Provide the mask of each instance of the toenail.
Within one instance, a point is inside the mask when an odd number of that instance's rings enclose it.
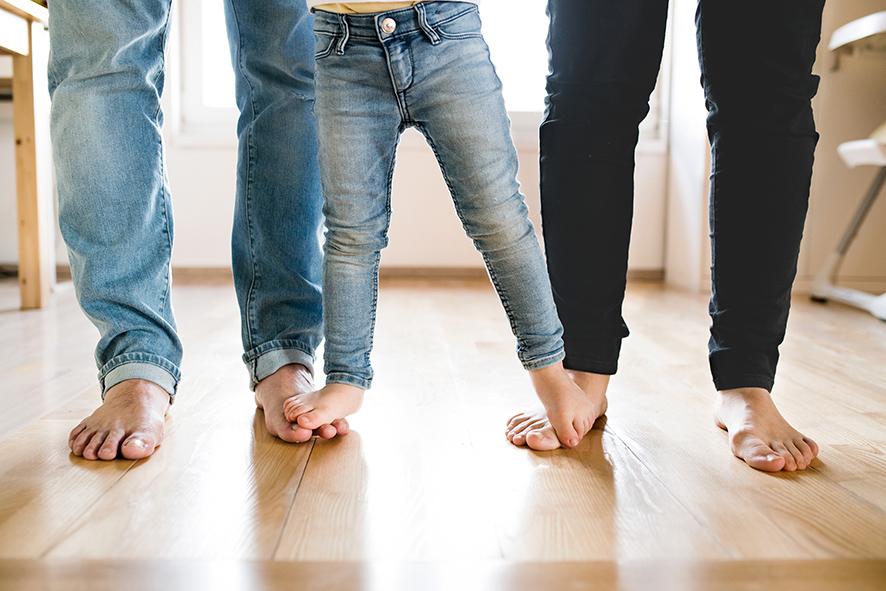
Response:
[[[578,443],[579,443],[577,439],[570,439],[568,443],[570,447],[574,447],[578,445]]]
[[[126,442],[123,447],[137,447],[143,450],[147,447],[145,442],[141,440],[136,439]]]

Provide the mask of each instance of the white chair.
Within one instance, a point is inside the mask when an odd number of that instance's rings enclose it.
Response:
[[[867,139],[842,143],[838,148],[839,155],[850,168],[862,165],[878,166],[879,170],[835,251],[830,256],[827,262],[817,275],[812,285],[811,296],[814,301],[825,302],[832,299],[866,310],[881,320],[886,321],[886,293],[876,296],[865,292],[836,285],[837,273],[850,245],[886,181],[886,122]],[[833,32],[828,48],[838,57],[842,54],[850,54],[856,51],[886,51],[886,10],[854,21]]]

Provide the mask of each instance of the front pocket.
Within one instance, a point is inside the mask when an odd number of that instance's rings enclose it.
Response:
[[[448,19],[440,22],[432,26],[440,37],[446,39],[467,39],[482,38],[481,29],[481,23],[478,11],[475,7]]]
[[[338,35],[322,32],[315,32],[315,61],[329,56],[334,51],[339,39]]]

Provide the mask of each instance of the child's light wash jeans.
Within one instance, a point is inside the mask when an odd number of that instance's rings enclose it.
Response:
[[[327,230],[323,271],[326,381],[369,389],[372,378],[370,355],[376,308],[380,251],[386,246],[391,210],[391,183],[398,140],[405,128],[415,126],[426,138],[436,156],[464,228],[482,255],[517,339],[517,353],[525,369],[541,369],[563,359],[562,330],[555,310],[544,259],[516,179],[518,163],[499,82],[480,31],[480,21],[476,5],[458,2],[433,2],[374,15],[342,15],[318,11],[315,18],[317,72],[315,113],[319,124],[319,147]]]

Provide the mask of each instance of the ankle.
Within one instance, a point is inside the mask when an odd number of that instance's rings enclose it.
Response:
[[[574,370],[566,370],[568,374],[575,384],[580,387],[583,391],[587,392],[596,391],[607,388],[611,375],[599,374]]]
[[[171,404],[172,400],[172,396],[164,389],[155,383],[147,380],[134,378],[122,381],[116,384],[107,390],[104,395],[103,402],[106,403],[119,399],[138,400],[148,403]]]
[[[737,402],[747,404],[753,404],[758,402],[771,400],[770,392],[765,389],[757,387],[747,387],[718,391],[718,400],[722,403],[730,403]]]

